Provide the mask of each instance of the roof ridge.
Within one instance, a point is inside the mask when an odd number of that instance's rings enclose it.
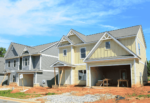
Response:
[[[83,36],[87,36],[73,29],[70,30],[74,30],[74,31],[79,33],[83,35]]]
[[[13,42],[11,43],[16,44],[29,47],[34,49],[36,48],[26,45]]]
[[[47,44],[59,42],[60,41],[54,41],[56,42],[52,42],[44,44],[33,46],[34,47],[45,45]]]
[[[135,26],[127,27],[114,30],[107,31],[98,33],[86,35],[87,36],[95,35],[98,34],[108,32],[115,31],[123,29],[132,28],[133,27],[140,26],[142,25],[137,25]]]

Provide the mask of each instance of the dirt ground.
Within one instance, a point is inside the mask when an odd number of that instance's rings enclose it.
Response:
[[[53,93],[60,94],[68,92],[73,92],[73,95],[81,96],[87,94],[106,94],[106,93],[108,94],[119,95],[123,97],[125,97],[125,99],[124,100],[120,100],[116,101],[115,99],[108,100],[104,99],[104,100],[93,102],[96,103],[100,103],[98,102],[105,103],[150,103],[150,98],[145,97],[137,98],[139,95],[150,95],[150,81],[146,86],[140,87],[127,88],[123,87],[99,87],[95,88],[79,87],[63,87],[55,89],[56,88],[40,87],[33,87],[35,88],[27,87],[23,88],[25,89],[29,89],[24,93],[33,94],[40,94],[44,96],[48,93]],[[15,89],[23,90],[21,89],[24,87],[20,87],[16,86]],[[5,88],[7,87],[12,88],[11,86],[5,86]]]

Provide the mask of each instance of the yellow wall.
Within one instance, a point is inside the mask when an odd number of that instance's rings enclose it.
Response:
[[[76,35],[72,35],[68,37],[74,44],[83,43]]]
[[[119,39],[119,41],[129,49],[135,53],[136,53],[136,48],[135,41],[135,37],[131,37],[129,38]]]
[[[143,44],[144,46],[145,44],[144,40],[143,35],[141,28],[138,33],[138,37]]]
[[[83,59],[80,58],[80,48],[85,47],[86,47],[86,57],[88,54],[94,46],[95,44],[96,43],[92,44],[82,46],[78,46],[74,47],[75,57],[74,55],[75,63],[76,64],[78,64],[83,63]]]
[[[65,48],[60,48],[59,51],[59,60],[64,61],[70,63],[71,63],[71,47],[63,47]],[[65,57],[63,54],[63,50],[66,49],[67,51],[67,55]]]
[[[130,64],[133,66],[131,67],[132,73],[132,78],[131,82],[132,80],[132,85],[135,84],[135,80],[134,77],[135,79],[134,74],[134,61],[132,60],[124,60],[118,61],[120,60],[116,61],[118,60],[114,61],[104,61],[106,62],[102,61],[104,62],[92,63],[88,63],[87,66],[87,86],[89,86],[89,77],[90,79],[89,74],[89,67],[91,66],[95,66],[100,65],[98,66],[103,65],[103,66],[106,65],[110,65],[121,64],[119,65],[124,64]]]
[[[125,55],[129,55],[129,53],[119,45],[113,40],[106,40],[108,41],[102,41],[102,44],[101,42],[98,48],[97,48],[90,58],[97,58],[112,57]],[[105,49],[105,42],[109,41],[110,41],[110,49]]]

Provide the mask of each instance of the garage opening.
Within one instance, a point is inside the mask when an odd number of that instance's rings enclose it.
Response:
[[[23,84],[24,85],[22,85],[22,81],[22,79],[19,79],[19,86],[22,86],[25,85],[23,86],[32,87],[33,87],[33,74],[23,74]]]
[[[91,86],[103,86],[118,87],[116,86],[123,87],[131,87],[131,78],[130,65],[123,65],[119,66],[105,66],[95,67],[91,67]],[[119,83],[118,81],[119,79]]]

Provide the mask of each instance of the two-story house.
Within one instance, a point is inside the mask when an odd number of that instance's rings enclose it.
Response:
[[[59,52],[59,56],[58,61],[57,61],[50,66],[59,68],[59,75],[58,77],[62,80],[59,80],[59,81],[61,85],[66,84],[76,85],[95,86],[97,82],[103,80],[107,79],[108,80],[108,85],[113,86],[117,86],[118,84],[118,80],[121,80],[121,84],[119,81],[119,86],[127,86],[127,82],[130,87],[142,85],[147,82],[147,73],[146,50],[146,45],[141,25],[130,27],[120,29],[89,35],[85,35],[78,32],[72,29],[71,29],[67,35],[62,37],[58,45]]]
[[[38,85],[43,86],[47,86],[51,87],[52,84],[54,84],[54,69],[49,66],[54,62],[58,60],[58,51],[57,46],[58,42],[52,42],[54,43],[42,44],[44,45],[33,46],[33,47],[16,43],[11,43],[5,55],[5,72],[8,76],[8,84],[15,82],[20,86],[24,85],[25,86],[36,86]],[[21,73],[23,76],[23,83],[21,78],[20,77]]]

